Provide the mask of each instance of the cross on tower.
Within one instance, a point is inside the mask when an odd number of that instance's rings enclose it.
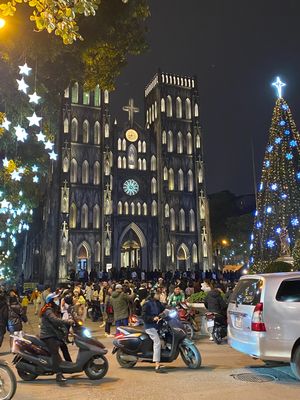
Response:
[[[279,77],[277,77],[276,81],[272,83],[272,86],[275,86],[277,90],[278,94],[278,98],[281,98],[282,96],[282,87],[286,86],[286,84],[281,81]]]
[[[131,97],[129,100],[129,104],[127,106],[123,106],[123,108],[122,109],[127,112],[128,112],[128,119],[130,123],[131,126],[133,126],[134,114],[139,112],[139,108],[135,107],[134,105],[134,101]]]

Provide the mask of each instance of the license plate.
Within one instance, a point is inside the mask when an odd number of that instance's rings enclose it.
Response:
[[[243,328],[242,327],[242,317],[236,317],[235,320],[235,327],[239,329]]]
[[[207,327],[209,328],[214,327],[214,320],[208,320],[207,323]]]

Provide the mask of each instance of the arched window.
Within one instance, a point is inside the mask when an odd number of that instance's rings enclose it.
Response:
[[[151,209],[151,215],[153,216],[157,216],[157,203],[155,200],[152,202]]]
[[[127,165],[127,161],[125,155],[122,160],[122,165],[123,169],[126,169]]]
[[[96,145],[100,145],[100,124],[97,120],[94,125],[94,144]]]
[[[119,201],[117,207],[117,211],[118,215],[122,215],[123,211],[123,208],[122,203],[123,202]]]
[[[127,145],[127,143],[125,137],[122,142],[122,151],[126,151]]]
[[[78,141],[78,122],[76,118],[73,118],[71,124],[71,141],[76,142]]]
[[[188,132],[186,137],[187,145],[187,154],[190,155],[193,153],[193,149],[192,136],[190,132]]]
[[[135,203],[132,202],[131,205],[131,215],[135,215]]]
[[[166,253],[167,257],[171,257],[172,250],[171,249],[171,244],[168,240],[166,248]]]
[[[105,123],[104,130],[105,138],[109,138],[109,124],[107,123]]]
[[[173,208],[171,208],[170,213],[170,231],[175,231],[176,229],[176,227],[175,212]]]
[[[95,249],[95,262],[100,263],[101,261],[101,246],[99,242],[96,242]]]
[[[168,133],[167,140],[168,138],[167,143],[167,151],[169,152],[173,152],[173,135],[172,131],[169,131]]]
[[[131,145],[128,148],[128,168],[131,169],[136,169],[137,167],[137,152],[136,148],[133,144],[129,144]]]
[[[152,103],[151,109],[152,121],[154,121],[155,117],[154,103],[153,105]]]
[[[122,140],[120,137],[117,142],[117,146],[119,152],[120,151],[122,150]]]
[[[137,215],[139,215],[140,217],[141,213],[141,204],[139,201],[137,204]]]
[[[194,184],[193,173],[190,169],[188,172],[188,190],[189,192],[193,192],[194,188]]]
[[[100,210],[99,205],[95,205],[93,209],[93,229],[99,229],[100,227]]]
[[[119,156],[117,160],[117,164],[118,168],[122,168],[122,158]]]
[[[143,215],[146,216],[147,216],[147,204],[145,203],[143,203]]]
[[[82,183],[84,184],[88,184],[89,182],[89,164],[87,160],[85,160],[82,165]]]
[[[147,147],[146,148],[146,143],[144,140],[142,143],[142,153],[146,153]]]
[[[168,175],[168,187],[170,191],[173,191],[174,189],[174,172],[172,168],[170,170],[169,168]]]
[[[69,171],[69,161],[68,157],[64,157],[62,165],[63,169],[63,172],[66,173]]]
[[[93,171],[93,181],[94,185],[99,185],[100,183],[100,164],[97,160],[94,164]]]
[[[69,222],[70,228],[75,229],[76,229],[77,223],[77,208],[75,204],[76,203],[72,203],[70,207],[70,213]]]
[[[169,218],[170,216],[170,210],[168,202],[166,205],[165,203],[165,211],[164,209],[165,213],[165,218]]]
[[[182,208],[179,213],[179,231],[184,232],[186,228],[185,227],[185,212]]]
[[[195,117],[199,117],[199,108],[197,103],[195,103],[194,110],[194,115]]]
[[[176,101],[176,117],[178,118],[182,118],[182,102],[179,96],[178,98],[177,96]]]
[[[146,114],[146,122],[147,124],[150,123],[149,118],[149,113],[147,109]]]
[[[84,91],[83,94],[83,104],[85,105],[89,105],[90,103],[90,92],[88,91]]]
[[[196,230],[195,221],[195,214],[194,210],[190,210],[189,215],[189,230],[190,232],[194,232]]]
[[[172,99],[170,95],[168,96],[167,97],[167,103],[166,105],[167,117],[172,117],[173,113],[172,106]]]
[[[78,98],[79,86],[77,82],[75,82],[72,87],[71,95],[71,99],[72,103],[78,103]]]
[[[156,157],[153,155],[151,158],[151,171],[156,171],[157,167],[156,161]]]
[[[168,179],[168,171],[167,167],[164,167],[163,174],[163,178],[166,182]]]
[[[83,143],[89,143],[89,123],[86,119],[83,123]]]
[[[146,171],[147,169],[147,164],[146,159],[143,159],[142,162],[142,170]]]
[[[177,152],[178,154],[182,154],[183,152],[183,136],[181,132],[178,132],[177,139]]]
[[[125,202],[124,205],[124,211],[125,215],[128,215],[129,213],[129,207],[128,202]]]
[[[155,100],[154,107],[154,114],[155,120],[157,118],[158,114],[157,106],[157,102]]]
[[[138,152],[141,153],[142,149],[142,143],[139,139],[138,144]]]
[[[81,228],[87,229],[88,227],[88,208],[87,204],[84,204],[81,209]]]
[[[142,161],[139,157],[138,162],[138,170],[142,170]]]
[[[70,179],[71,183],[77,183],[78,175],[78,168],[77,161],[73,158],[71,161],[70,175]]]
[[[190,119],[192,118],[191,111],[191,102],[189,98],[188,97],[185,101],[185,107],[186,119]]]
[[[163,131],[162,132],[162,144],[167,144],[167,135],[165,130]]]
[[[69,123],[68,118],[65,118],[64,121],[64,133],[68,133],[69,131]]]
[[[161,112],[165,112],[166,108],[165,104],[165,100],[163,97],[161,100]]]
[[[99,107],[101,103],[101,93],[99,85],[97,85],[94,90],[94,106]]]
[[[196,139],[196,148],[200,149],[199,148],[201,147],[201,139],[199,134],[197,134]]]
[[[183,171],[181,168],[178,172],[178,190],[180,191],[184,191],[184,178]]]
[[[151,183],[151,194],[156,194],[157,192],[157,182],[155,178],[152,178]]]
[[[192,262],[194,263],[198,263],[198,254],[197,245],[195,244],[193,244],[192,249]]]
[[[69,241],[67,247],[67,262],[72,263],[73,261],[73,245],[71,241]]]
[[[104,103],[107,104],[109,103],[109,94],[108,90],[104,90]]]

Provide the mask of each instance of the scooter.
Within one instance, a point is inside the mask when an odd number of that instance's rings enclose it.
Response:
[[[13,372],[6,362],[2,360],[0,360],[0,400],[11,400],[14,396],[16,391],[17,385],[16,378]]]
[[[199,351],[193,342],[188,339],[181,323],[178,318],[176,310],[166,310],[161,315],[159,334],[162,344],[161,361],[165,363],[170,363],[177,359],[180,354],[185,364],[191,369],[195,369],[201,367],[201,356]],[[153,342],[146,332],[132,327],[118,327],[119,333],[113,342],[114,346],[113,352],[116,356],[119,365],[124,368],[133,368],[139,360],[146,362],[152,362],[153,354]]]
[[[78,373],[84,371],[88,378],[92,380],[97,380],[103,378],[106,374],[108,370],[108,362],[105,356],[107,350],[103,344],[97,340],[93,339],[89,330],[83,326],[82,321],[76,321],[73,326],[73,336],[75,345],[79,348],[77,356],[76,362],[62,361],[60,365],[61,372],[68,374]],[[44,341],[35,336],[25,335],[23,337],[13,336],[14,340],[13,345],[13,352],[15,355],[13,362],[16,366],[18,374],[23,381],[31,381],[35,379],[40,375],[52,375],[55,373],[52,369],[52,357]]]
[[[190,308],[186,303],[182,302],[180,303],[179,303],[177,307],[179,318],[181,321],[185,326],[185,330],[188,336],[192,341],[194,337],[194,332],[199,332],[200,328],[196,322],[195,317],[195,311]]]
[[[224,318],[223,317],[216,313],[210,312],[206,312],[205,316],[207,323],[208,332],[210,333],[214,341],[218,345],[222,343],[222,339],[226,337],[227,335],[227,325],[220,321]]]

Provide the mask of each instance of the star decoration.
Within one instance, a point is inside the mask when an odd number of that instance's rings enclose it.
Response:
[[[46,138],[44,134],[40,131],[40,133],[38,134],[36,134],[36,136],[38,140],[39,141],[40,141],[44,142]]]
[[[29,122],[29,126],[37,126],[39,127],[40,120],[42,120],[42,117],[38,117],[35,112],[34,112],[32,116],[30,117],[25,117],[27,118]]]
[[[19,125],[18,125],[13,129],[15,129],[15,133],[17,137],[17,141],[25,142],[24,141],[26,138],[27,140],[28,135],[24,128],[23,128]]]
[[[24,80],[23,76],[21,80],[17,80],[18,86],[18,90],[24,92],[26,95],[27,93],[27,88],[29,87]]]
[[[6,129],[8,131],[9,129],[9,125],[10,127],[11,122],[7,120],[6,116],[3,122],[0,126],[2,128]]]
[[[35,91],[34,93],[30,95],[30,94],[28,95],[30,99],[29,102],[32,103],[38,104],[38,103],[41,98],[40,95],[39,97]]]
[[[52,150],[54,146],[54,144],[48,140],[49,141],[45,142],[45,149]]]
[[[17,171],[13,171],[11,174],[11,178],[16,181],[20,181],[21,179],[20,173]]]
[[[53,151],[50,153],[49,152],[50,159],[53,160],[57,160],[58,155]]]
[[[8,208],[8,207],[10,203],[5,199],[4,200],[0,202],[1,204],[1,208]]]
[[[9,165],[9,161],[6,156],[3,160],[3,165],[6,169]]]
[[[37,165],[33,165],[32,168],[32,172],[34,172],[34,173],[38,171],[38,166]]]
[[[25,168],[24,167],[20,167],[18,170],[19,173],[22,174],[25,172]]]
[[[20,75],[24,75],[28,76],[30,73],[32,69],[33,68],[28,67],[27,63],[26,62],[23,66],[19,66],[19,68],[20,72],[19,70]]]
[[[36,174],[33,178],[33,182],[36,183],[40,182],[39,181],[39,179],[37,175]]]

